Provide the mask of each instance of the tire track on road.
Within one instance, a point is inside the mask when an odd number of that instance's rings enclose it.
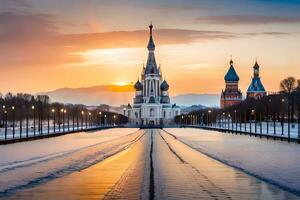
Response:
[[[85,156],[82,160],[72,160],[72,156],[71,158],[66,157],[71,161],[71,165],[63,166],[53,170],[49,172],[45,172],[45,174],[41,174],[40,176],[22,180],[16,185],[8,186],[0,191],[0,197],[6,197],[14,193],[14,192],[35,187],[41,184],[45,183],[54,179],[62,177],[76,171],[81,171],[106,159],[129,148],[142,137],[143,137],[145,133],[140,133],[136,132],[126,135],[131,137],[131,135],[138,134],[138,135],[129,141],[125,143],[125,141],[119,144],[115,144],[112,149],[107,147],[98,151],[98,150],[90,154]],[[89,148],[83,148],[86,154]],[[44,162],[34,163],[39,165],[39,163],[44,164]],[[78,154],[82,153],[81,151],[77,151]],[[97,146],[93,146],[91,148],[96,148]],[[31,167],[31,165],[26,166],[24,167]],[[61,158],[65,158],[62,155]],[[50,160],[47,162],[51,162],[51,158]],[[77,163],[80,161],[80,164]]]
[[[186,164],[192,168],[195,173],[202,177],[202,180],[206,181],[203,184],[201,181],[197,180],[196,181],[198,185],[201,189],[204,192],[208,194],[211,198],[216,199],[232,199],[232,198],[229,194],[228,195],[224,189],[218,186],[211,180],[205,175],[202,173],[194,166],[182,158],[171,146],[162,135],[159,131],[159,134],[162,139],[166,144],[170,150],[178,159],[182,164]],[[214,191],[210,191],[212,187],[218,190],[218,194],[214,194],[216,193]],[[177,138],[173,136],[175,140]],[[208,185],[209,187],[206,186]]]

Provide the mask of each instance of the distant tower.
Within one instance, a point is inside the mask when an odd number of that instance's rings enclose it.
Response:
[[[230,63],[230,67],[227,73],[224,78],[226,86],[225,85],[225,90],[222,90],[221,95],[220,103],[220,107],[222,108],[234,105],[240,103],[242,100],[242,94],[238,87],[239,77],[236,72],[234,68],[232,59],[231,59],[229,65]]]
[[[259,69],[260,67],[256,61],[254,66],[253,67],[253,75],[251,83],[249,87],[248,86],[247,94],[247,98],[250,98],[259,99],[264,96],[266,95],[266,91],[260,79],[259,73]]]

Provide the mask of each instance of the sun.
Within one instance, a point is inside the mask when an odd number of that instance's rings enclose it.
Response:
[[[123,86],[127,85],[127,82],[125,81],[121,81],[116,84],[119,86]]]

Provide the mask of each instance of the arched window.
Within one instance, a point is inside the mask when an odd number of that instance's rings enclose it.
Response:
[[[150,117],[154,117],[154,109],[152,107],[150,110]]]
[[[135,112],[135,117],[138,118],[138,112]]]

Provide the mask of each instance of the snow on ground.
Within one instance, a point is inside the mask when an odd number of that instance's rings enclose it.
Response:
[[[121,129],[115,128],[106,130],[99,131],[75,133],[58,137],[5,145],[0,146],[0,150],[1,154],[0,159],[0,196],[25,187],[31,187],[35,185],[69,173],[83,169],[92,165],[122,150],[135,141],[142,133],[136,129]]]
[[[266,138],[261,139],[257,137],[246,135],[238,135],[200,129],[188,128],[167,128],[166,131],[172,133],[181,141],[195,148],[201,152],[225,163],[243,170],[244,171],[281,187],[300,194],[300,145],[295,143],[288,143],[285,141],[275,141],[272,139],[267,140]]]
[[[17,162],[25,160],[30,160],[37,157],[43,157],[52,155],[62,153],[73,150],[78,149],[92,145],[107,141],[127,135],[134,132],[139,129],[125,128],[113,128],[115,129],[110,129],[98,131],[82,132],[60,136],[58,137],[37,140],[26,142],[17,143],[6,145],[0,146],[0,153],[1,151],[0,160],[0,166],[12,162]]]

